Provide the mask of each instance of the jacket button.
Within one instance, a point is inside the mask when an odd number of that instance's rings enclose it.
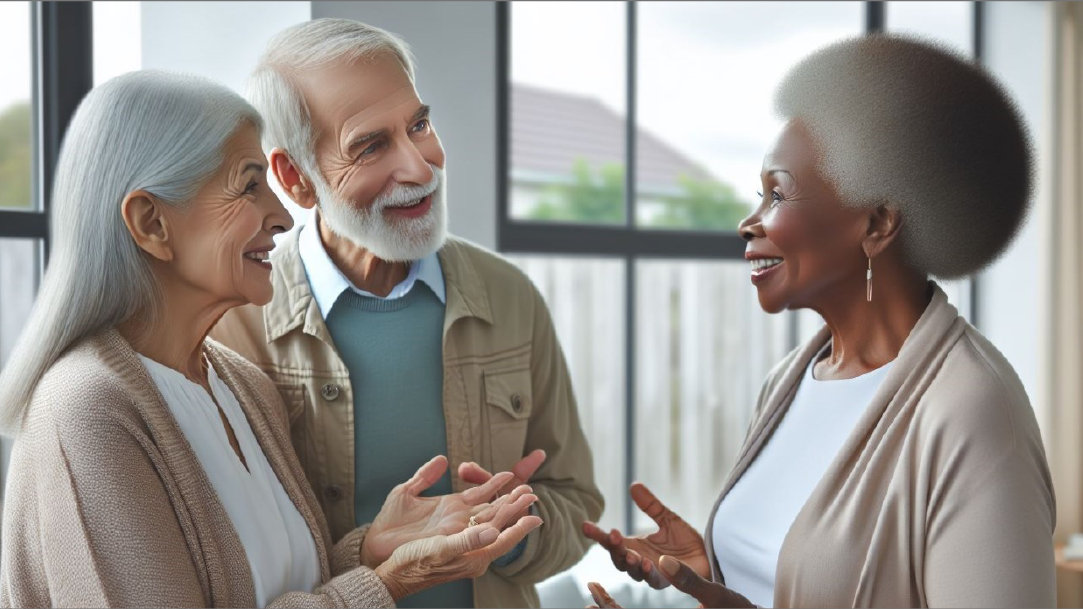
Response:
[[[340,486],[334,485],[329,485],[324,488],[324,495],[327,500],[332,501],[337,501],[342,498],[342,490]]]
[[[328,401],[333,401],[338,398],[340,391],[338,384],[329,383],[322,386],[321,390],[321,394],[324,399]]]
[[[517,412],[521,411],[522,407],[522,403],[521,398],[519,394],[513,394],[511,397],[511,403],[513,410]]]

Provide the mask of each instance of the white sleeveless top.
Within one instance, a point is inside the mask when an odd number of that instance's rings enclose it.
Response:
[[[711,540],[726,586],[743,595],[759,607],[773,606],[775,573],[781,546],[793,522],[871,401],[876,391],[894,362],[852,379],[823,381],[813,378],[813,368],[818,358],[814,358],[801,381],[792,403],[769,440],[720,504],[714,519]]]
[[[192,448],[240,538],[249,562],[258,606],[262,607],[285,592],[296,591],[311,592],[320,580],[320,566],[314,540],[304,519],[285,491],[254,435],[245,415],[233,393],[208,362],[208,380],[214,399],[199,385],[189,380],[180,372],[141,355],[139,356]],[[233,430],[248,467],[244,466],[230,444],[215,402],[221,406]]]

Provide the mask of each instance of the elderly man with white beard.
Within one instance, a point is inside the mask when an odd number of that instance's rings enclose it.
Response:
[[[530,280],[500,256],[447,234],[443,148],[414,84],[413,62],[405,44],[391,33],[348,19],[318,19],[284,30],[271,41],[249,83],[249,98],[265,119],[263,146],[278,184],[293,201],[310,211],[307,222],[284,237],[270,257],[274,295],[268,306],[233,308],[211,335],[246,356],[274,379],[290,411],[291,439],[336,538],[374,519],[394,486],[435,455],[447,454],[447,462],[422,483],[426,495],[447,494],[486,481],[492,472],[510,470],[516,475],[503,492],[528,482],[539,499],[532,509],[545,522],[479,578],[442,585],[399,601],[400,606],[489,607],[538,606],[534,584],[575,564],[588,548],[579,525],[600,516],[604,502],[594,482],[592,457],[580,425],[568,371],[545,304]],[[395,493],[387,501],[398,502],[399,526],[429,533],[436,514],[414,493]],[[360,544],[363,563],[376,566],[394,549]]]

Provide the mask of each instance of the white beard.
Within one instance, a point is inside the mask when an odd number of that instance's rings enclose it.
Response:
[[[366,249],[380,259],[390,262],[410,262],[424,258],[440,249],[446,241],[447,235],[445,171],[430,163],[434,178],[425,185],[396,185],[389,193],[379,195],[368,208],[362,208],[337,196],[321,175],[313,181],[319,203],[321,218],[332,232]],[[383,212],[388,208],[399,207],[432,194],[430,211],[420,218],[400,218],[389,220]]]

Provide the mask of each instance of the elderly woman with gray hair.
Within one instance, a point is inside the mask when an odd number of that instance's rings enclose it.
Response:
[[[324,516],[289,441],[289,418],[273,382],[255,367],[205,335],[230,307],[271,299],[270,268],[267,259],[273,236],[293,223],[265,181],[266,162],[259,142],[261,119],[250,105],[226,88],[199,78],[137,71],[114,79],[88,93],[73,117],[61,152],[54,189],[54,251],[30,321],[0,378],[0,425],[16,437],[4,506],[0,570],[0,603],[6,606],[389,606],[404,596],[439,583],[479,575],[541,523],[535,515],[514,519],[537,499],[525,484],[489,504],[488,499],[513,477],[507,472],[463,493],[432,497],[419,496],[447,470],[447,459],[436,456],[390,494],[373,523],[352,531],[333,546]]]
[[[777,92],[777,107],[787,122],[762,165],[763,202],[739,225],[761,306],[769,313],[808,307],[823,316],[827,326],[776,366],[764,384],[749,432],[702,537],[639,483],[630,490],[636,503],[659,524],[657,533],[629,538],[584,522],[584,532],[608,549],[616,567],[657,588],[673,584],[709,607],[776,606],[850,607],[881,606],[1055,606],[1052,534],[1055,518],[1054,494],[1038,428],[1027,395],[1009,362],[949,304],[942,289],[928,277],[954,278],[974,273],[992,261],[1009,243],[1025,216],[1031,186],[1031,153],[1023,125],[1010,99],[981,68],[929,43],[903,37],[876,35],[840,42],[812,54],[791,70]],[[592,582],[590,589],[600,606],[616,605],[603,589]]]

